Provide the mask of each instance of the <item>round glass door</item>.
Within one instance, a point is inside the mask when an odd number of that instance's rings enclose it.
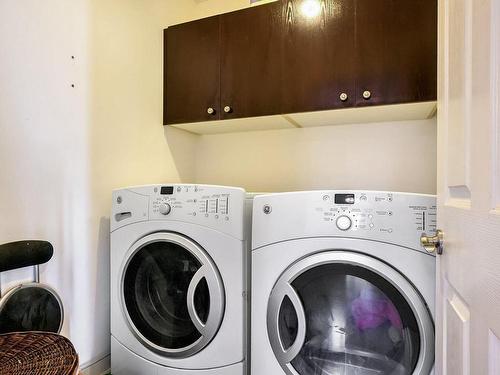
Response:
[[[215,336],[222,320],[224,309],[224,293],[220,277],[214,265],[199,245],[184,237],[171,233],[157,233],[140,240],[134,247],[123,270],[122,294],[127,320],[137,338],[150,348],[166,356],[181,357],[192,355],[205,347]]]
[[[268,314],[268,332],[274,353],[287,374],[296,375],[331,375],[335,374],[354,375],[388,374],[393,375],[428,374],[434,361],[433,351],[434,335],[432,321],[424,303],[409,282],[391,267],[373,258],[359,254],[344,252],[329,252],[314,255],[296,264],[284,273],[271,293]]]

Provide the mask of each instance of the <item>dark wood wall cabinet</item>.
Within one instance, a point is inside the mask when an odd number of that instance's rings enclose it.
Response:
[[[409,103],[434,102],[437,94],[437,0],[316,0],[279,0],[275,2],[169,27],[164,34],[164,124],[169,125],[299,113]]]

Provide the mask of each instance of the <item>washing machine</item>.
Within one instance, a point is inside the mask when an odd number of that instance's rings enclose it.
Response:
[[[245,207],[251,207],[243,189],[217,186],[174,184],[133,187],[114,191],[110,229],[111,234],[111,358],[113,375],[235,375],[247,373],[247,274],[249,251],[249,242],[245,233]]]
[[[436,198],[430,195],[363,191],[314,191],[266,195],[255,197],[253,211],[252,268],[252,334],[251,345],[253,374],[291,375],[369,375],[373,374],[400,375],[428,375],[433,372],[434,358],[435,256],[426,252],[418,240],[423,232],[431,233],[436,230]]]

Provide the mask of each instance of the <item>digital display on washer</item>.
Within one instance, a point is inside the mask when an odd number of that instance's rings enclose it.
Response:
[[[174,191],[174,187],[172,186],[164,186],[162,187],[161,188],[161,195],[172,195]]]
[[[335,194],[335,204],[354,204],[355,202],[355,195],[353,194]]]

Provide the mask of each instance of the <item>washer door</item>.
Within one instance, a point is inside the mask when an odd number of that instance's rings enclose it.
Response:
[[[169,357],[188,357],[202,350],[216,335],[224,316],[224,290],[220,276],[215,266],[204,250],[192,240],[174,233],[156,233],[145,237],[134,244],[130,251],[122,271],[121,288],[122,304],[128,323],[134,334],[142,343],[159,354]]]
[[[275,355],[287,375],[313,375],[350,374],[363,375],[380,374],[403,375],[414,374],[429,375],[434,362],[434,328],[430,314],[421,297],[407,279],[390,266],[374,258],[357,253],[342,251],[330,251],[310,256],[296,263],[284,272],[271,292],[268,306],[267,325],[270,342]]]

